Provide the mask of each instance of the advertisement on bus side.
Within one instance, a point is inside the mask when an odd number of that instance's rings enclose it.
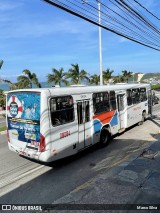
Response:
[[[10,137],[18,140],[23,142],[32,143],[39,143],[40,141],[40,93],[32,92],[22,92],[24,93],[18,92],[14,92],[16,93],[9,93],[7,96],[7,113],[8,129],[10,133]]]

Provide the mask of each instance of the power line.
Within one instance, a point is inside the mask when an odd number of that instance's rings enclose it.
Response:
[[[90,3],[82,0],[66,0],[61,2],[61,0],[42,0],[48,3],[61,9],[81,18],[91,23],[101,27],[107,30],[123,37],[140,44],[147,47],[160,51],[160,33],[159,29],[155,27],[153,23],[152,23],[138,12],[138,11],[122,0],[108,0],[120,10],[117,12],[102,2],[101,4],[103,7],[100,12],[101,14],[101,24],[99,23],[98,18],[98,9]],[[111,13],[106,13],[108,9]],[[82,4],[83,1],[86,4]],[[127,14],[128,18],[125,18]]]
[[[135,23],[129,20],[125,17],[124,17],[115,11],[108,7],[102,3],[101,2],[102,7],[106,8],[110,10],[114,13],[121,19],[122,19],[126,22],[130,24],[135,27],[142,32],[143,32],[159,42],[160,42],[159,38],[160,39],[159,37],[156,38],[155,36],[157,35],[153,34],[149,29],[149,32],[144,30],[144,29],[143,25],[142,28],[135,24],[133,24]],[[127,27],[125,28],[129,28],[122,23],[123,22],[119,22],[119,20],[118,20],[119,23],[121,23],[121,25]],[[132,29],[132,28],[129,30],[134,32]],[[138,33],[135,34],[140,35]],[[106,11],[107,13],[107,10]]]
[[[159,20],[160,20],[160,18],[159,18],[151,12],[145,7],[136,0],[132,0],[134,1],[140,6],[144,9],[154,17]]]

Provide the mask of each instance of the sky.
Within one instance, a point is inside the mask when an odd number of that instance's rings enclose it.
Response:
[[[80,68],[86,70],[90,75],[99,74],[99,46],[98,27],[55,7],[48,4],[41,0],[0,0],[0,57],[4,62],[4,63],[0,71],[0,78],[9,80],[12,82],[16,82],[18,76],[21,75],[24,69],[28,69],[36,74],[40,82],[47,81],[47,75],[52,73],[52,68],[58,69],[63,68],[67,72],[71,65],[78,63]],[[116,35],[106,30],[102,29],[102,64],[103,70],[109,69],[114,71],[113,75],[120,75],[122,70],[145,73],[152,72],[160,72],[160,52],[143,46]],[[145,0],[140,0],[138,1],[153,13],[160,16],[160,1],[154,0],[147,1]],[[160,21],[153,19],[154,23],[160,28]]]

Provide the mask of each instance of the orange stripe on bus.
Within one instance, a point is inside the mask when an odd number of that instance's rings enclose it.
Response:
[[[97,119],[103,124],[109,123],[113,117],[115,113],[115,110],[112,111],[108,112],[107,112],[97,115],[93,116],[93,119]]]

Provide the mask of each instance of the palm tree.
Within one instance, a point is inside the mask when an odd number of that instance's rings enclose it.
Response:
[[[123,75],[122,76],[123,81],[126,81],[128,84],[128,80],[132,75],[134,73],[129,71],[129,73],[127,70],[122,71]]]
[[[103,83],[107,82],[108,84],[109,80],[110,79],[112,78],[112,74],[114,71],[109,69],[109,68],[105,71],[103,71]]]
[[[37,87],[41,88],[41,84],[39,82],[37,77],[35,73],[32,73],[28,70],[26,69],[22,71],[25,75],[18,76],[17,81],[18,81],[17,84],[18,88],[32,88],[34,83]]]
[[[89,81],[89,79],[88,75],[89,75],[85,70],[81,70],[80,72],[79,65],[77,64],[71,64],[72,68],[70,69],[69,70],[67,76],[67,78],[70,78],[72,82],[72,83],[76,84],[80,84],[83,79],[84,81],[84,79],[88,81]]]
[[[100,81],[100,76],[96,74],[93,75],[89,77],[92,79],[90,79],[90,83],[93,84],[98,85]]]
[[[63,84],[68,85],[68,81],[66,79],[66,74],[63,69],[64,68],[61,68],[58,70],[54,68],[53,67],[52,72],[54,74],[49,74],[47,75],[48,83],[53,83],[54,81],[54,84],[59,84],[57,85],[61,86],[61,83],[65,83]]]
[[[19,76],[18,76],[16,85],[18,89],[28,88],[32,88],[32,85],[28,77],[23,75]]]
[[[16,85],[9,80],[2,79],[4,80],[1,80],[9,85],[9,89],[12,90],[17,89]]]
[[[119,83],[123,82],[122,76],[118,75],[119,76],[114,76],[113,79],[114,84],[115,83]]]

